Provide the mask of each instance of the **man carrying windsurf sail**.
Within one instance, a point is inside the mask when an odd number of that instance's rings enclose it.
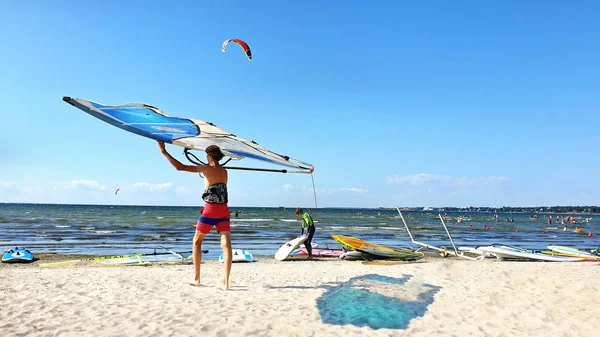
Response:
[[[312,259],[312,248],[311,244],[313,236],[315,232],[315,228],[313,220],[311,216],[300,208],[297,208],[295,214],[302,218],[302,230],[301,235],[304,235],[304,230],[307,229],[307,238],[304,242],[304,244],[308,254],[308,259]]]
[[[227,290],[229,286],[229,279],[232,263],[232,250],[230,234],[230,212],[228,206],[228,194],[227,190],[228,176],[227,170],[218,163],[224,156],[219,147],[215,145],[208,146],[205,150],[208,164],[195,166],[185,165],[175,159],[166,151],[164,143],[159,141],[158,144],[161,152],[178,171],[183,171],[204,174],[205,190],[202,196],[205,204],[200,213],[193,242],[193,250],[194,280],[191,284],[196,286],[200,285],[200,270],[202,254],[202,242],[206,235],[215,227],[221,238],[221,247],[223,251],[224,259],[224,276],[222,281],[218,288],[222,290]]]

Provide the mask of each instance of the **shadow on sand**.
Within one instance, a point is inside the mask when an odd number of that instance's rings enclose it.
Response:
[[[345,282],[339,283],[328,283],[318,287],[296,286],[290,286],[280,287],[268,286],[269,289],[295,289],[300,290],[320,288],[327,291],[317,299],[317,307],[324,323],[336,325],[353,325],[359,327],[369,327],[373,329],[387,328],[392,329],[406,329],[412,319],[424,316],[428,307],[434,300],[434,296],[442,287],[428,284],[418,284],[414,282],[410,286],[406,284],[413,276],[405,275],[399,278],[370,274],[355,277]]]

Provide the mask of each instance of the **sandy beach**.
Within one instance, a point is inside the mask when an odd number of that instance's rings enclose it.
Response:
[[[38,268],[37,263],[25,266],[3,265],[0,269],[0,293],[3,312],[0,316],[1,336],[322,336],[594,336],[599,325],[597,317],[597,305],[600,301],[600,275],[598,263],[555,263],[488,261],[468,261],[427,257],[420,262],[389,265],[371,265],[356,261],[329,260],[280,262],[267,260],[246,264],[233,264],[231,291],[225,292],[214,289],[221,276],[222,265],[215,261],[204,262],[202,269],[202,287],[192,287],[185,283],[192,278],[192,265],[176,265],[98,268]]]

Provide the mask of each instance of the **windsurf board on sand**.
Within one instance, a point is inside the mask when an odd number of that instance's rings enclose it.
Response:
[[[192,254],[185,256],[183,254],[191,252],[185,252],[179,253],[171,251],[163,247],[156,247],[153,253],[147,254],[138,254],[114,256],[103,256],[92,258],[75,260],[61,261],[40,264],[40,268],[52,268],[95,267],[102,267],[140,265],[144,265],[166,263],[187,263],[192,262]],[[165,252],[157,252],[158,248],[167,251]],[[203,250],[202,253],[208,253],[208,250]]]
[[[319,248],[314,248],[313,247],[312,252],[313,257],[338,257],[347,252],[342,249]],[[295,250],[289,255],[294,256],[306,256],[308,255],[308,251],[305,247],[301,247],[301,248]]]
[[[364,260],[363,253],[358,251],[347,251],[347,252],[339,256],[340,259],[347,260]]]
[[[255,261],[252,254],[249,251],[241,249],[233,249],[232,252],[232,262],[251,262]],[[220,254],[218,261],[222,263],[224,263],[224,254]]]
[[[540,253],[530,250],[524,249],[517,247],[508,246],[502,245],[496,246],[495,244],[490,246],[485,246],[477,247],[478,250],[496,255],[500,259],[526,259],[543,261],[556,262],[575,262],[585,260],[582,258],[572,257],[558,256],[554,256]]]
[[[399,249],[371,243],[365,241],[357,238],[339,235],[332,235],[332,238],[338,242],[344,247],[349,249],[358,251],[383,258],[410,259],[419,259],[425,255],[421,252],[417,252],[407,249]]]
[[[577,257],[582,258],[586,260],[600,260],[600,255],[595,254],[591,251],[586,251],[571,247],[561,246],[550,246],[546,247],[551,251],[542,251],[542,253],[550,255],[557,256]]]
[[[279,261],[283,261],[284,260],[289,256],[291,252],[298,248],[308,237],[307,235],[301,235],[290,241],[284,244],[279,248],[275,254],[275,259]]]
[[[25,263],[32,262],[35,256],[28,250],[24,248],[15,247],[14,249],[11,249],[5,252],[2,257],[2,263]]]

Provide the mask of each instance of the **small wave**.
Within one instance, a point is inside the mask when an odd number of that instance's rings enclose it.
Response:
[[[19,223],[19,222],[27,224],[40,223],[45,222],[45,221],[39,218],[37,218],[33,217],[34,218],[19,219],[15,219],[17,220],[15,222]]]
[[[379,227],[379,229],[397,230],[404,230],[403,228],[395,227],[391,227],[388,226],[384,227]]]
[[[81,227],[78,229],[88,231],[95,230],[95,227]]]
[[[67,218],[61,218],[54,220],[54,222],[65,223],[65,222],[69,222],[69,219]]]
[[[109,234],[116,233],[116,231],[112,230],[97,230],[99,231],[95,231],[95,233],[102,234]]]
[[[56,225],[53,227],[60,228],[68,228],[72,226],[68,225]]]
[[[151,241],[162,240],[162,237],[159,235],[156,235],[152,236],[141,236],[135,239],[135,241]]]
[[[266,225],[258,225],[255,227],[260,228],[272,228],[272,226]]]
[[[286,222],[298,222],[301,220],[295,219],[282,219],[279,221]]]
[[[156,216],[157,219],[164,219],[164,217],[162,216]]]
[[[266,222],[275,221],[272,219],[257,218],[255,219],[238,219],[232,220],[235,222]]]

